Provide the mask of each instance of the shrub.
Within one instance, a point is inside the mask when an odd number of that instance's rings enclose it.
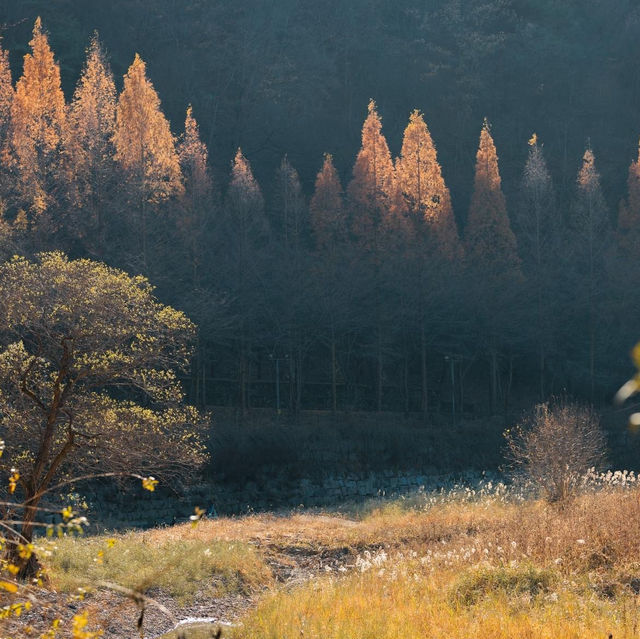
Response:
[[[459,603],[463,605],[473,605],[486,596],[500,592],[509,595],[527,595],[534,597],[548,591],[557,580],[557,575],[550,570],[536,567],[532,565],[514,566],[516,567],[504,566],[495,567],[489,566],[482,566],[463,574],[452,587],[450,593],[452,603]]]
[[[584,476],[591,467],[599,466],[604,459],[605,443],[597,415],[589,408],[562,399],[540,404],[514,428],[506,431],[507,457],[515,474],[523,476],[541,490],[548,501],[557,502],[565,500],[576,493]]]

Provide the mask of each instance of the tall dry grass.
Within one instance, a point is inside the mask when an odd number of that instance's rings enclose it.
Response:
[[[280,638],[319,637],[326,639],[418,637],[533,638],[640,637],[637,594],[640,590],[640,490],[608,487],[567,502],[562,507],[539,501],[512,502],[498,499],[446,503],[426,511],[388,507],[370,515],[348,533],[361,542],[381,541],[378,549],[363,550],[352,563],[290,591],[276,591],[245,618],[237,636]]]

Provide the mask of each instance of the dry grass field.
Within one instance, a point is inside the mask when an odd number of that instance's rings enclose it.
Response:
[[[452,491],[349,509],[341,513],[318,512],[226,518],[115,536],[59,540],[47,562],[52,590],[71,592],[82,582],[114,582],[143,591],[162,602],[174,618],[158,621],[163,615],[148,614],[145,636],[197,639],[209,636],[218,623],[179,626],[179,630],[164,635],[179,619],[205,617],[225,622],[223,636],[241,639],[316,637],[320,639],[445,637],[454,638],[628,638],[640,636],[640,490],[622,473],[564,504],[549,504],[491,483],[477,490],[458,488]],[[104,637],[132,637],[136,614],[132,607],[106,627]],[[86,605],[95,612],[103,606],[107,596],[100,590],[86,598]]]

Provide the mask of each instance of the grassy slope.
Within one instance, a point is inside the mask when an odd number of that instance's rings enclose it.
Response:
[[[459,495],[426,503],[396,503],[351,519],[338,516],[295,514],[285,518],[267,515],[202,522],[198,527],[183,526],[129,534],[103,553],[102,563],[92,561],[102,540],[66,541],[51,566],[54,584],[68,588],[75,584],[73,575],[91,574],[130,585],[156,586],[170,591],[177,597],[190,595],[211,583],[238,592],[262,591],[259,604],[241,620],[242,626],[226,632],[241,637],[391,638],[402,632],[402,637],[577,637],[640,637],[636,595],[640,588],[640,491],[611,489],[587,495],[562,508],[535,501],[511,502],[499,494],[479,496]],[[296,580],[287,568],[298,567]],[[284,585],[276,584],[271,569]]]

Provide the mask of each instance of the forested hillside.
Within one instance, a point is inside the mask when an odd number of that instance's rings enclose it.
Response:
[[[438,411],[462,406],[477,413],[504,411],[511,403],[568,391],[599,404],[628,376],[628,351],[638,337],[640,217],[640,96],[636,58],[640,40],[640,10],[633,2],[512,0],[479,3],[468,0],[304,3],[296,0],[233,3],[196,1],[14,2],[0,1],[3,52],[0,58],[0,195],[3,205],[2,250],[7,255],[60,248],[73,256],[88,256],[151,278],[163,300],[185,311],[201,328],[189,392],[200,403],[299,409]]]

